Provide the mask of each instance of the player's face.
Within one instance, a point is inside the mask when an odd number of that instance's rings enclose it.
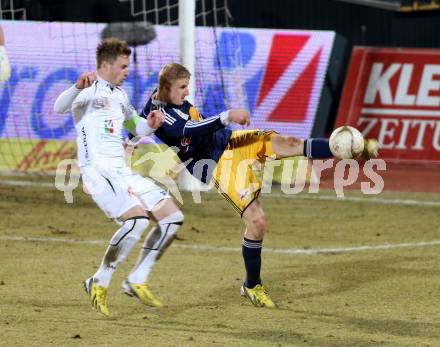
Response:
[[[181,105],[184,103],[185,99],[189,94],[189,90],[188,87],[189,83],[189,79],[183,78],[174,81],[169,88],[168,98],[168,102],[173,104],[176,105]]]
[[[108,76],[108,82],[116,86],[118,86],[122,85],[126,78],[127,78],[129,70],[128,71],[129,63],[129,56],[125,55],[121,55],[112,63],[114,64],[109,64]]]

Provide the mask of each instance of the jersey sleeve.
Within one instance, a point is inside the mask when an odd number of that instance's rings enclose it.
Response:
[[[130,134],[134,134],[140,136],[147,136],[152,134],[155,130],[149,127],[147,120],[141,117],[136,114],[135,114],[130,118],[125,120],[123,124],[126,129],[129,130]],[[131,138],[129,137],[131,141],[132,136]]]
[[[220,116],[211,117],[200,121],[192,121],[188,120],[185,124],[183,131],[183,137],[192,137],[203,136],[208,135],[220,129],[224,128],[223,124]]]
[[[221,120],[221,115],[204,119],[202,115],[197,110],[195,107],[188,103],[188,108],[184,109],[184,113],[188,114],[188,120],[183,120],[181,116],[171,107],[158,107],[157,109],[163,113],[165,118],[162,126],[161,127],[161,132],[165,133],[167,137],[173,138],[196,137],[209,135],[220,129],[225,128]],[[151,110],[151,99],[145,106],[139,116],[145,119]]]
[[[135,138],[135,130],[133,124],[133,122],[126,122],[128,121],[124,122],[124,127],[129,131],[128,135],[128,139],[131,140]],[[147,102],[142,110],[138,115],[137,113],[137,117],[142,118],[146,120],[147,117],[150,111],[150,102],[151,101]]]
[[[184,112],[188,114],[189,118],[184,127],[182,133],[184,137],[190,137],[205,136],[210,134],[224,127],[221,120],[220,116],[205,118],[197,109],[197,108],[187,101],[185,101]]]
[[[138,115],[138,114],[134,107],[132,106],[130,102],[127,93],[124,91],[126,90],[121,89],[122,95],[123,93],[124,102],[122,105],[122,110],[126,121],[129,121],[139,116]]]
[[[204,120],[196,122],[188,120],[183,120],[180,116],[173,112],[168,108],[161,108],[160,106],[159,110],[164,114],[164,123],[160,128],[162,133],[166,134],[167,137],[172,138],[187,138],[192,137],[205,136],[211,134],[219,129],[223,128],[224,126],[221,121],[219,116],[214,117]]]
[[[75,106],[84,103],[84,98],[85,92],[78,89],[73,84],[71,87],[61,93],[57,98],[54,104],[54,112],[62,114],[67,113],[73,110]]]

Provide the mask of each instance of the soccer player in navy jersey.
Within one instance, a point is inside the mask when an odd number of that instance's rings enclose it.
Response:
[[[155,135],[163,142],[175,149],[181,161],[187,163],[186,167],[193,176],[206,183],[212,180],[218,190],[241,216],[245,225],[242,253],[246,270],[246,279],[241,288],[241,295],[247,297],[254,306],[271,308],[276,306],[263,286],[260,278],[262,242],[266,229],[266,217],[258,199],[262,183],[253,170],[253,163],[257,161],[263,164],[268,157],[276,159],[303,155],[309,158],[333,158],[327,139],[316,138],[303,140],[295,137],[280,135],[274,131],[258,130],[249,130],[233,131],[225,127],[232,122],[246,126],[250,124],[249,112],[241,109],[231,109],[213,117],[206,118],[198,112],[196,108],[187,101],[190,72],[183,66],[176,63],[165,64],[159,74],[159,85],[144,107],[141,116],[145,117],[153,110],[160,110],[164,116],[164,123],[155,131]],[[374,140],[367,140],[363,156],[368,159],[377,155],[378,145]]]

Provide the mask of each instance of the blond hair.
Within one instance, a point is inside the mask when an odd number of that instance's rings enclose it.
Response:
[[[159,92],[170,85],[177,80],[182,78],[189,79],[191,75],[189,71],[182,65],[177,63],[169,63],[164,65],[162,69],[160,70],[159,75],[159,86],[158,88]]]

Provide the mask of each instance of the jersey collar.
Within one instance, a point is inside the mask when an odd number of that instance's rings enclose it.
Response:
[[[119,88],[118,87],[113,85],[109,82],[98,75],[97,76],[97,82],[101,84],[106,87],[108,87],[112,92],[115,88]]]
[[[161,107],[171,107],[176,109],[180,109],[182,105],[175,105],[171,103],[169,103],[156,99],[157,93],[157,89],[155,89],[151,97],[151,101],[154,106]]]
[[[164,107],[169,106],[169,104],[165,102],[161,101],[156,98],[157,94],[157,88],[153,93],[151,98],[152,102],[152,104],[158,107]]]

